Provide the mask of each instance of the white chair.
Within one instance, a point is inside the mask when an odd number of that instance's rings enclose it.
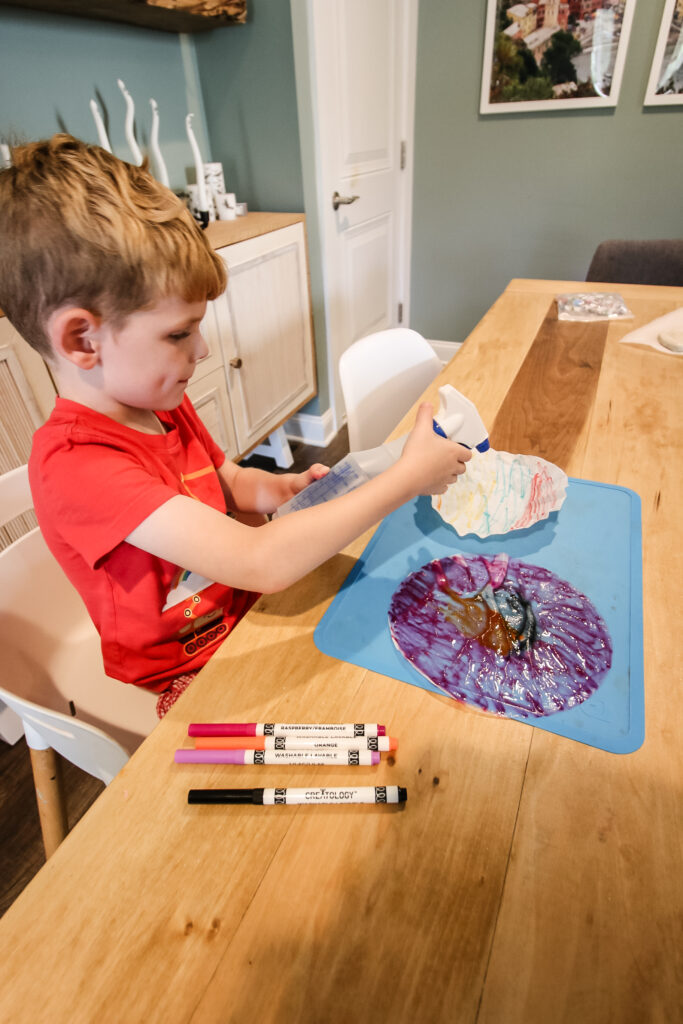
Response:
[[[37,527],[0,551],[0,709],[0,736],[12,743],[21,734],[13,712],[20,719],[31,755],[44,844],[48,858],[66,833],[66,819],[54,751],[107,785],[157,723],[156,695],[108,677],[104,672],[98,636],[84,604],[47,547]],[[0,526],[32,508],[26,465],[0,476]]]
[[[360,451],[375,447],[383,442],[426,388],[435,378],[442,368],[441,362],[429,343],[416,331],[406,328],[394,328],[368,335],[352,344],[342,355],[339,362],[339,375],[347,416],[350,451]]]

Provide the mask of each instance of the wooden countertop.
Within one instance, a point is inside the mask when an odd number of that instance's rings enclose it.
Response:
[[[618,286],[636,320],[585,326],[553,324],[553,297],[562,290],[602,290],[586,283],[514,280],[426,393],[432,400],[440,383],[452,382],[476,403],[496,445],[514,451],[541,444],[571,475],[633,488],[642,499],[646,738],[639,751],[619,756],[510,720],[480,713],[452,701],[320,653],[313,642],[314,629],[371,535],[371,531],[286,592],[262,598],[1,920],[0,1001],[4,1022],[235,1022],[249,1020],[334,1024],[353,1018],[426,1024],[591,1024],[674,1021],[683,1003],[680,883],[683,755],[682,673],[673,603],[683,570],[680,539],[683,359],[619,342],[621,335],[683,304],[683,289]],[[186,743],[187,723],[204,720],[271,721],[384,721],[400,740],[399,751],[375,769],[354,768],[354,784],[405,784],[409,801],[401,807],[187,807],[189,786],[344,785],[350,776],[332,768],[232,768],[173,765],[173,749]]]
[[[214,249],[218,249],[239,242],[297,223],[305,221],[305,215],[301,213],[285,213],[249,212],[244,217],[239,217],[232,221],[219,221],[211,222],[206,229],[207,235]]]

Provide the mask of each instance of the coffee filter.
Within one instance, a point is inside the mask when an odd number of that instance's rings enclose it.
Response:
[[[548,517],[550,513],[560,509],[565,499],[568,477],[559,467],[537,456],[521,455],[490,449],[482,454],[476,453],[467,465],[467,470],[444,494],[432,496],[432,505],[446,521],[461,535],[474,534],[479,537],[504,534],[510,531],[527,528]]]

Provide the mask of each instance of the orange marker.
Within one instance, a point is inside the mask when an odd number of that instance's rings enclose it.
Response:
[[[397,749],[398,741],[394,738],[386,736],[376,737],[330,738],[323,736],[296,736],[278,737],[274,736],[234,737],[211,736],[211,737],[195,737],[195,749],[211,749],[294,750],[318,750],[322,751],[351,750],[389,751]]]

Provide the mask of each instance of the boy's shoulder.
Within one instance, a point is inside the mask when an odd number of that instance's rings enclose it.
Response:
[[[57,396],[52,410],[48,418],[36,432],[36,435],[53,431],[67,429],[73,426],[78,426],[86,430],[102,430],[106,431],[117,426],[116,421],[81,403]]]
[[[117,441],[128,443],[135,441],[143,443],[155,435],[145,434],[114,419],[84,404],[57,396],[54,406],[48,418],[33,434],[33,443],[44,443],[49,439],[69,439],[73,442],[79,443]],[[155,413],[168,427],[196,417],[196,412],[186,397],[180,407],[170,411],[159,412]]]
[[[33,435],[29,466],[34,472],[56,457],[77,451],[82,459],[105,449],[115,450],[146,462],[150,458],[181,449],[199,439],[210,446],[214,445],[199,417],[187,395],[176,409],[155,413],[167,429],[164,434],[149,434],[141,432],[83,404],[58,396],[51,414],[45,422]]]
[[[179,444],[182,431],[174,430],[178,410],[160,415],[166,419],[170,433],[155,435],[137,431],[88,406],[58,396],[50,416],[34,433],[28,462],[29,480],[34,499],[45,512],[45,506],[67,494],[83,497],[97,492],[99,501],[106,492],[112,474],[133,466],[157,475],[159,456],[164,462],[168,451],[173,452]]]
[[[42,458],[57,450],[79,445],[120,442],[124,435],[124,428],[114,420],[84,405],[58,396],[49,417],[33,434],[30,463]]]

